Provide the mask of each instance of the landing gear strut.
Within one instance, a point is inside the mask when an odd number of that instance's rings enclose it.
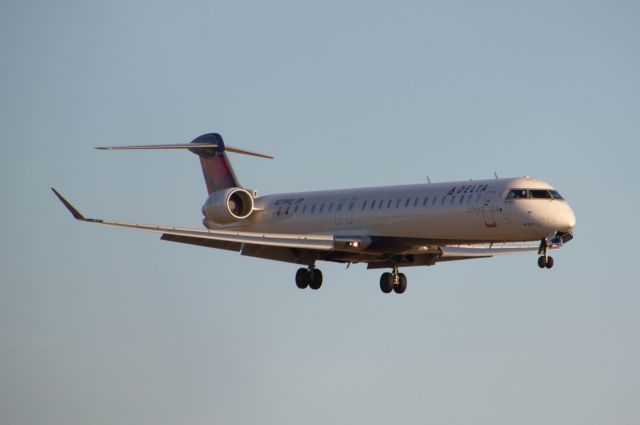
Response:
[[[297,270],[295,278],[296,283],[297,287],[304,290],[307,286],[314,290],[320,289],[323,281],[323,276],[321,271],[311,264],[308,268],[301,268]]]
[[[538,252],[541,256],[538,259],[538,266],[543,269],[545,268],[550,269],[554,266],[554,261],[553,257],[549,256],[548,255],[549,242],[545,238],[541,242],[540,247]]]
[[[392,273],[387,272],[383,273],[380,279],[380,287],[383,293],[389,293],[393,291],[398,294],[404,293],[407,287],[407,278],[403,273],[399,273],[397,265],[393,267]]]

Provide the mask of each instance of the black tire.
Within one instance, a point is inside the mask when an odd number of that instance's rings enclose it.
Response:
[[[391,273],[387,272],[386,272],[381,275],[380,282],[380,287],[383,293],[390,293],[393,289],[393,277]]]
[[[311,279],[310,278],[310,274],[308,269],[304,268],[301,268],[297,270],[295,278],[296,283],[297,287],[301,289],[305,289],[309,284]]]
[[[405,292],[407,287],[407,279],[405,275],[406,274],[400,273],[399,276],[399,280],[398,284],[393,287],[394,292],[398,294],[401,294]]]
[[[314,290],[315,290],[319,289],[322,285],[323,281],[323,277],[322,272],[318,269],[314,268],[311,272],[311,279],[309,283],[309,287]]]
[[[540,256],[538,259],[538,266],[542,269],[546,267],[547,263],[547,262],[544,256]]]
[[[554,264],[554,260],[551,256],[547,257],[546,267],[547,269],[551,269],[552,268]]]

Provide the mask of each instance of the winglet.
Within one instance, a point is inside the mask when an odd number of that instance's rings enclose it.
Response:
[[[69,202],[56,190],[56,189],[52,188],[51,189],[58,198],[65,206],[73,216],[76,220],[87,221],[87,219]]]

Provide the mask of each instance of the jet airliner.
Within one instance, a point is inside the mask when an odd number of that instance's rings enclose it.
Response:
[[[489,257],[506,254],[537,253],[539,268],[550,269],[555,263],[549,252],[572,240],[576,219],[571,207],[554,188],[545,182],[528,177],[437,183],[291,193],[260,196],[240,184],[228,159],[227,152],[270,158],[266,155],[225,145],[220,134],[210,132],[186,144],[103,147],[97,149],[114,150],[187,149],[199,157],[208,194],[202,209],[204,229],[187,228],[129,223],[85,217],[54,188],[54,193],[77,220],[110,226],[160,233],[162,240],[239,252],[243,255],[301,265],[294,276],[297,287],[318,290],[323,282],[322,272],[316,266],[317,261],[329,261],[349,264],[366,262],[368,269],[389,269],[380,276],[380,288],[385,293],[405,293],[408,278],[399,269],[414,266],[432,266],[439,262]]]

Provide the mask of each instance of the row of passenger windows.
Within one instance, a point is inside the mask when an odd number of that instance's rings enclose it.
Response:
[[[515,199],[554,199],[563,200],[562,196],[555,190],[533,189],[513,189],[508,193],[507,198],[508,200]]]
[[[439,205],[449,205],[471,203],[473,199],[473,194],[466,195],[462,195],[444,196],[440,198],[438,196],[431,197],[401,198],[393,199],[367,200],[363,201],[360,208],[362,211],[387,208],[388,209],[393,207],[398,208],[402,207],[407,208],[411,205],[414,207],[420,206],[425,207],[429,205],[435,206],[439,198],[440,200]],[[308,212],[313,215],[316,212],[321,213],[325,212],[326,202],[319,205],[315,203],[311,205],[307,204],[275,210],[276,215],[288,215],[291,213],[298,213],[305,214]],[[331,202],[326,209],[327,214],[333,212],[335,207],[335,212],[341,212],[345,206],[345,203],[337,203]],[[356,205],[353,201],[348,204],[348,211],[352,211]],[[482,193],[476,195],[476,203],[480,201]]]

